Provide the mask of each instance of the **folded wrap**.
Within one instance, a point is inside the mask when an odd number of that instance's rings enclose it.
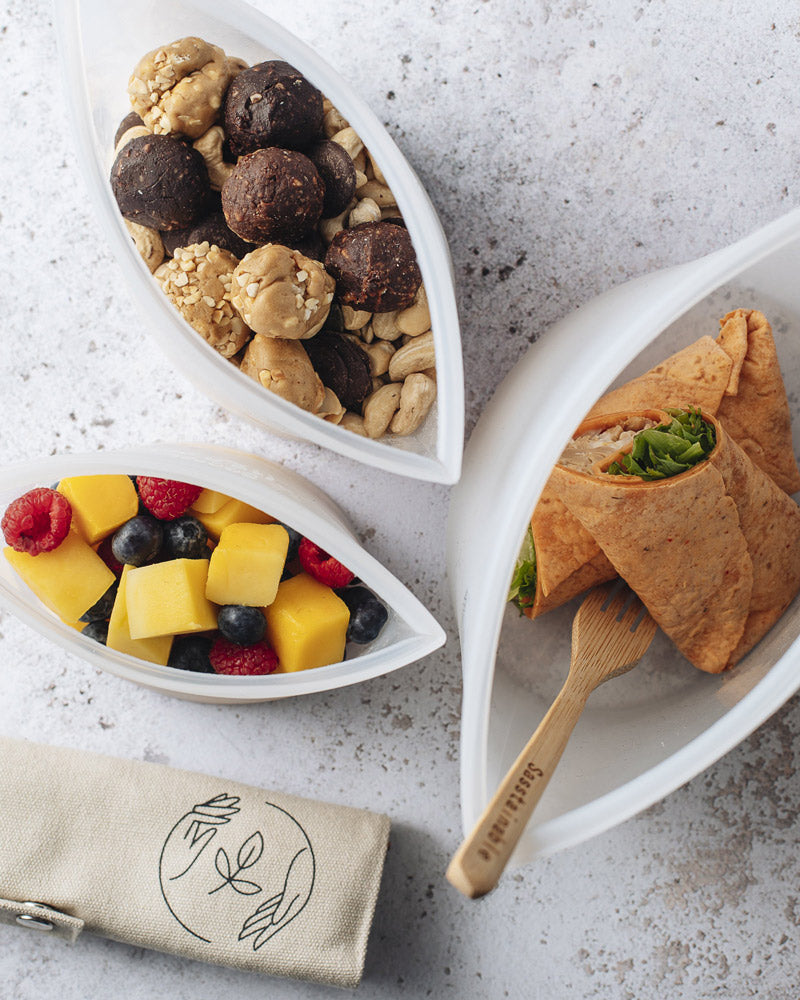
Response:
[[[763,314],[755,310],[736,309],[720,320],[721,331],[716,340],[706,336],[675,354],[651,370],[603,396],[589,411],[587,418],[624,411],[671,407],[699,407],[704,414],[720,415],[728,431],[756,465],[763,469],[787,494],[800,490],[800,472],[793,454],[789,408],[771,329]],[[531,524],[536,560],[536,593],[532,605],[524,611],[531,619],[568,601],[589,588],[612,578],[616,573],[599,546],[582,524],[567,511],[549,479],[533,513]]]
[[[595,539],[613,567],[637,593],[659,626],[696,667],[714,674],[734,665],[776,622],[800,588],[800,509],[739,447],[719,420],[703,415],[715,429],[716,443],[710,454],[688,470],[668,478],[645,481],[636,476],[609,475],[605,472],[614,457],[595,463],[587,473],[559,464],[552,473],[552,486],[569,511]],[[657,423],[670,423],[668,414],[648,411],[591,418],[582,424],[574,438],[633,420],[651,419]]]

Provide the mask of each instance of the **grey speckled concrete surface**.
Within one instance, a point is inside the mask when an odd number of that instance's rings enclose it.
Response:
[[[428,604],[450,633],[445,650],[390,677],[304,700],[240,708],[191,705],[136,688],[64,655],[6,613],[0,616],[0,732],[189,768],[389,812],[395,828],[361,992],[364,997],[562,998],[797,997],[800,859],[798,843],[800,701],[795,700],[717,765],[641,816],[589,843],[514,875],[480,905],[466,904],[442,879],[458,834],[459,655],[442,571],[447,490],[375,474],[309,446],[266,437],[211,405],[168,366],[144,328],[87,206],[66,125],[49,4],[7,0],[0,13],[0,158],[2,463],[48,453],[124,446],[142,439],[204,439],[269,454],[325,486],[349,510],[371,549]],[[469,429],[498,381],[546,327],[595,293],[626,278],[718,248],[800,202],[798,175],[800,16],[793,2],[612,0],[527,3],[522,0],[329,2],[300,6],[293,0],[258,3],[314,46],[352,81],[386,123],[428,187],[451,241],[462,310]],[[4,927],[0,931],[0,998],[22,1000],[57,993],[62,1000],[118,996],[123,982],[128,1000],[334,996],[331,991],[198,965],[87,936],[72,947]]]

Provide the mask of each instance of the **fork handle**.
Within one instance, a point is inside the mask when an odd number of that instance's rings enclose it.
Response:
[[[560,692],[525,747],[508,772],[478,821],[452,858],[445,877],[453,886],[470,898],[479,898],[495,887],[518,841],[556,768],[573,730],[592,690],[569,676]]]

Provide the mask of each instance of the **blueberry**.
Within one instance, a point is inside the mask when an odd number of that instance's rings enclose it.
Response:
[[[282,522],[278,522],[287,532],[289,536],[289,545],[286,560],[287,563],[297,558],[299,546],[303,536],[288,525]]]
[[[108,621],[93,621],[86,625],[82,630],[82,634],[95,641],[105,645],[107,641],[108,629]]]
[[[189,559],[206,558],[210,555],[207,545],[208,534],[204,526],[195,518],[191,516],[183,516],[173,521],[163,524],[163,545],[161,555],[166,559],[174,559],[185,558]]]
[[[266,619],[260,608],[236,605],[227,605],[220,608],[218,615],[218,627],[223,636],[230,641],[242,646],[250,646],[260,641],[264,637],[266,626]]]
[[[380,632],[388,618],[388,612],[386,606],[370,591],[366,587],[356,586],[337,591],[338,596],[345,602],[350,610],[350,619],[347,631],[347,641],[362,644],[368,643],[374,640]]]
[[[211,637],[202,635],[189,635],[187,636],[177,636],[173,643],[168,661],[169,666],[190,671],[210,673],[214,672],[209,659],[209,653],[214,641]]]
[[[118,581],[115,580],[105,593],[101,597],[91,608],[80,617],[80,622],[88,622],[105,621],[110,617],[114,604],[118,587]]]
[[[161,524],[150,515],[138,515],[125,522],[115,533],[112,540],[112,554],[121,563],[138,567],[152,561],[156,556],[161,548],[163,533]]]

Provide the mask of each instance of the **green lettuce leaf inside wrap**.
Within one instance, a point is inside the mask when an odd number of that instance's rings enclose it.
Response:
[[[536,558],[532,530],[529,525],[516,562],[507,600],[513,602],[522,613],[534,603],[536,591]]]
[[[635,435],[630,453],[622,455],[619,461],[613,462],[606,471],[611,475],[635,476],[647,481],[668,478],[683,473],[708,456],[715,446],[715,431],[713,425],[704,420],[699,409],[691,408],[687,410],[667,410],[672,418],[670,423],[643,430]]]

